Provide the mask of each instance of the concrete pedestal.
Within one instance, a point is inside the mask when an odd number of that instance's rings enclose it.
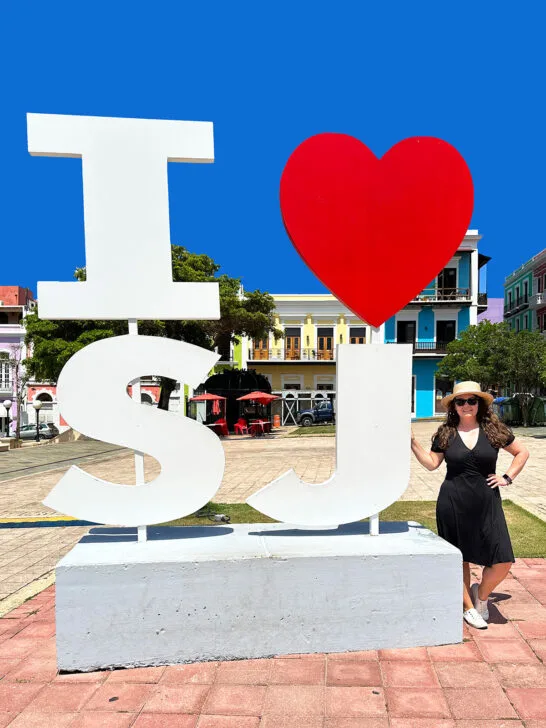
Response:
[[[198,661],[265,657],[290,653],[334,652],[456,643],[462,641],[462,557],[458,550],[416,523],[381,523],[379,537],[369,536],[367,523],[356,523],[330,531],[292,531],[286,524],[257,524],[179,528],[149,527],[147,543],[137,543],[136,529],[96,527],[56,566],[57,656],[59,669],[85,671],[99,668],[141,666]]]

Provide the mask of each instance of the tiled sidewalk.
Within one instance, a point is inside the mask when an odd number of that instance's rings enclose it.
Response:
[[[546,728],[546,559],[519,559],[510,575],[495,593],[488,631],[465,630],[465,641],[460,645],[338,654],[293,656],[270,659],[184,665],[58,676],[55,664],[54,621],[54,587],[49,588],[0,620],[0,728],[42,728],[127,728],[378,728]]]

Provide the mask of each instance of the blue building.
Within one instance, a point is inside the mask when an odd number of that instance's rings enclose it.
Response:
[[[469,325],[477,323],[478,314],[487,308],[487,295],[479,293],[480,270],[490,259],[478,253],[478,243],[481,238],[477,230],[469,230],[454,256],[430,284],[406,306],[377,330],[373,330],[369,323],[360,319],[331,294],[272,294],[276,305],[275,324],[285,335],[277,341],[272,333],[266,339],[254,340],[244,337],[223,354],[223,360],[237,367],[253,369],[267,378],[272,392],[280,397],[275,406],[283,425],[296,425],[296,413],[326,398],[336,403],[336,353],[338,344],[401,343],[413,343],[412,414],[414,418],[430,418],[441,414],[440,401],[445,394],[452,391],[453,382],[439,379],[436,374],[438,364],[445,355],[448,343],[459,336]],[[392,271],[404,276],[404,270],[393,266],[384,275],[388,296],[388,286],[396,286],[396,277],[392,278]]]
[[[413,343],[413,362],[412,415],[417,419],[434,417],[443,414],[440,404],[441,399],[452,390],[454,382],[437,378],[437,366],[446,353],[447,344],[459,336],[468,326],[477,324],[478,314],[487,308],[487,298],[485,293],[480,293],[480,270],[491,258],[478,253],[478,244],[481,238],[477,230],[468,230],[466,235],[455,255],[433,281],[403,309],[384,324],[384,343]]]

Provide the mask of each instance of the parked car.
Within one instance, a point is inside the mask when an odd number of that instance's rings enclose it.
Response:
[[[308,409],[298,412],[296,419],[297,423],[302,426],[307,427],[314,424],[335,423],[335,413],[331,401],[327,400],[316,404],[312,409]]]
[[[59,435],[59,429],[52,423],[40,423],[40,439],[51,439]],[[36,429],[36,424],[28,424],[30,425],[25,425],[20,428],[20,440],[31,440],[36,439],[37,432]],[[12,436],[15,437],[15,431]]]

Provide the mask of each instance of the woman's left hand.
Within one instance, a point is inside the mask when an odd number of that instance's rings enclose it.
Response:
[[[506,486],[507,482],[502,476],[494,474],[490,474],[492,475],[487,476],[487,483],[491,488],[495,488],[501,486]]]

